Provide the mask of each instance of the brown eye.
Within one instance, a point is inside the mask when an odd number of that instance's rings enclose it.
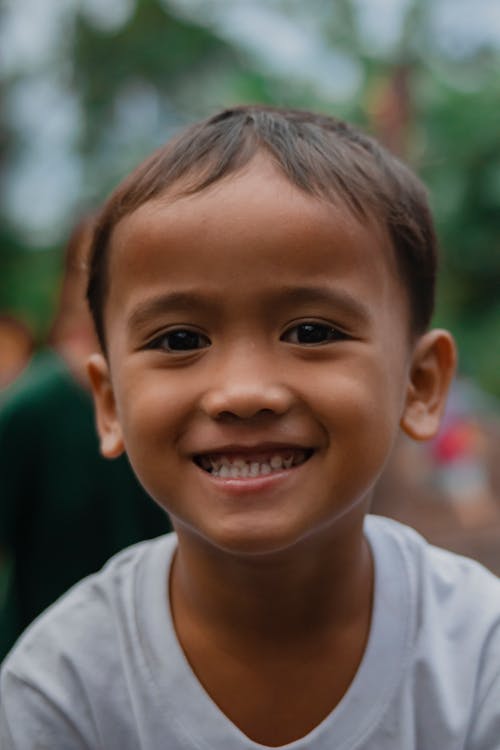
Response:
[[[147,348],[162,349],[171,352],[183,352],[195,350],[210,346],[210,341],[206,336],[196,331],[189,329],[175,329],[164,334],[154,340]]]
[[[335,341],[346,339],[347,335],[332,326],[323,323],[307,322],[295,326],[287,331],[281,338],[285,341],[296,344],[309,345],[319,345]]]

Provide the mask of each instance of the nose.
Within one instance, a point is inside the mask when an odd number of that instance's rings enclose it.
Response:
[[[272,370],[253,359],[246,358],[242,361],[220,364],[213,374],[212,384],[205,392],[201,400],[201,406],[204,412],[213,419],[249,419],[259,416],[284,414],[290,409],[293,402],[293,393],[280,376],[279,370]]]

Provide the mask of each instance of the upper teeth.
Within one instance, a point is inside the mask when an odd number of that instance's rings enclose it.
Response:
[[[214,476],[225,478],[236,478],[257,477],[263,475],[267,475],[273,472],[289,468],[294,465],[298,465],[304,461],[306,456],[304,451],[295,451],[294,453],[280,454],[274,454],[267,460],[262,460],[252,459],[246,460],[241,457],[232,459],[226,456],[215,457],[203,456],[200,459],[201,466],[208,471]]]

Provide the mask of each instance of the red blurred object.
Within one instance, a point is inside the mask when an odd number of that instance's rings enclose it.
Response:
[[[458,420],[449,424],[437,437],[433,443],[432,448],[432,455],[435,460],[441,464],[448,463],[462,459],[476,452],[478,444],[478,434],[476,425],[472,421]]]

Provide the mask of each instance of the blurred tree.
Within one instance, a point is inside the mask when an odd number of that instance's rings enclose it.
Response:
[[[89,185],[105,191],[136,161],[150,151],[152,146],[163,142],[170,131],[194,113],[199,106],[198,97],[209,76],[220,69],[241,69],[237,51],[230,45],[202,26],[176,18],[163,3],[153,0],[137,0],[133,11],[125,24],[117,30],[108,30],[94,26],[81,12],[77,17],[75,25],[72,68],[74,89],[78,91],[85,116],[80,142],[81,152],[85,160]],[[183,92],[187,82],[193,98],[187,103]],[[99,173],[99,182],[94,178]]]
[[[439,24],[439,2],[416,0],[400,3],[400,26],[392,41],[377,42],[363,31],[363,19],[367,14],[383,10],[382,4],[362,0],[340,0],[333,13],[322,0],[312,1],[307,10],[325,14],[320,29],[333,47],[354,49],[364,68],[364,85],[354,104],[352,117],[370,129],[394,151],[413,164],[428,186],[441,246],[442,258],[436,323],[451,328],[458,340],[461,372],[472,377],[489,392],[500,396],[500,180],[499,112],[500,108],[500,34],[482,40],[467,36],[467,18],[463,19],[462,28],[448,29]]]
[[[500,229],[500,146],[498,140],[498,114],[500,107],[500,65],[480,89],[467,92],[456,90],[438,80],[433,81],[432,90],[422,94],[430,99],[422,109],[421,129],[426,141],[422,169],[423,176],[430,188],[444,257],[441,291],[442,300],[438,314],[439,321],[455,330],[460,344],[461,370],[478,379],[489,391],[500,395]]]
[[[78,132],[70,149],[81,171],[81,202],[94,205],[138,160],[168,138],[179,125],[237,101],[257,101],[315,108],[350,118],[373,131],[417,167],[429,187],[443,250],[440,305],[435,320],[452,328],[459,341],[462,369],[475,377],[488,390],[500,396],[500,366],[497,346],[500,335],[500,152],[498,140],[498,114],[500,102],[500,35],[472,33],[465,18],[461,28],[459,8],[448,25],[442,20],[449,5],[441,0],[405,0],[388,4],[377,0],[310,0],[267,0],[229,4],[224,0],[130,0],[120,21],[110,24],[88,9],[99,4],[81,0],[64,6],[65,22],[60,24],[59,39],[45,72],[53,77],[79,113]],[[56,265],[54,252],[29,252],[31,240],[21,226],[2,230],[0,238],[0,306],[27,307],[32,318],[47,320],[51,297],[49,289]],[[266,13],[275,23],[259,42],[262,53],[244,43],[245,34],[230,34],[229,13],[244,8],[247,16]],[[12,160],[25,146],[15,128],[5,122],[0,133],[0,162]],[[294,71],[273,67],[269,59],[288,49],[288,60],[295,60]],[[353,75],[351,97],[335,95],[335,82]],[[20,76],[12,73],[4,88],[15,86]],[[280,17],[285,43],[280,44]],[[489,0],[477,0],[485,7]]]
[[[74,139],[72,155],[81,173],[80,205],[83,211],[99,202],[121,177],[156,146],[164,142],[179,125],[225,105],[245,99],[272,101],[276,94],[268,77],[250,65],[233,45],[198,23],[178,18],[161,0],[134,0],[131,5],[131,11],[119,25],[99,23],[83,2],[62,10],[58,41],[41,70],[28,70],[24,78],[45,76],[48,82],[57,86],[78,113],[78,137]],[[0,228],[0,309],[6,309],[28,320],[38,337],[42,340],[50,320],[60,262],[58,246],[45,247],[25,227],[9,223],[5,203],[0,209],[2,224]],[[26,136],[4,116],[0,122],[0,163],[4,158],[14,160],[26,147]],[[15,70],[4,78],[4,88],[14,90],[24,74]],[[67,215],[66,226],[58,228],[61,247],[73,217]],[[77,219],[79,209],[77,204],[73,209]]]

